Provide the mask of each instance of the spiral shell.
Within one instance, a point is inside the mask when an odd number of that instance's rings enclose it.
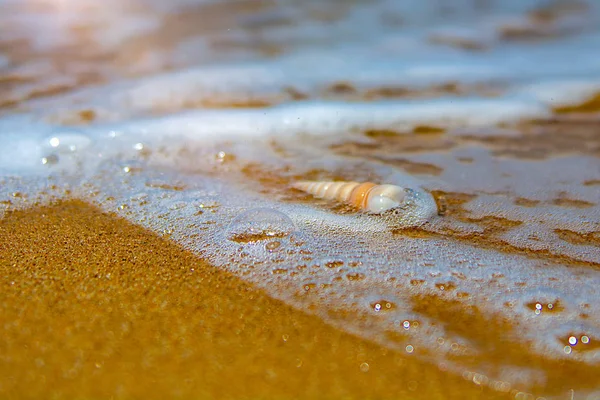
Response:
[[[379,185],[369,182],[362,183],[356,182],[330,182],[308,181],[301,181],[292,185],[293,188],[306,192],[318,198],[337,201],[349,204],[360,210],[371,213],[379,214],[400,206],[404,204],[407,194],[404,188],[394,185],[383,184]]]

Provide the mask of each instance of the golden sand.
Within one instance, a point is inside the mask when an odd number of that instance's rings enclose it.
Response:
[[[143,229],[79,201],[67,201],[27,211],[8,212],[0,225],[0,398],[196,398],[276,399],[295,398],[376,399],[507,398],[509,393],[493,392],[404,354],[394,352],[331,327],[320,320],[290,307],[226,272],[218,270],[188,251]]]

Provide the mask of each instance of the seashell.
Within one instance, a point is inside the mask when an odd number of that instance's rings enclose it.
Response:
[[[293,188],[303,191],[319,198],[330,200],[335,200],[349,204],[360,210],[371,213],[380,214],[392,209],[402,206],[406,201],[407,193],[405,189],[399,186],[386,184],[380,185],[369,182],[364,183],[354,182],[331,182],[309,181],[300,181],[292,185]]]

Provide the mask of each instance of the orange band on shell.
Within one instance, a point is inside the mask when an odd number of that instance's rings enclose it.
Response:
[[[350,204],[359,209],[364,209],[366,205],[367,197],[368,194],[371,189],[377,185],[371,182],[367,182],[359,185],[351,192],[349,200]]]

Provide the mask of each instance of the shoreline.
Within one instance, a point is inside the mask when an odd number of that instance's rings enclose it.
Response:
[[[507,398],[510,394],[481,387],[415,358],[392,351],[338,330],[271,297],[231,274],[217,269],[186,250],[121,218],[104,213],[95,207],[78,200],[63,200],[48,206],[9,212],[0,221],[0,251],[0,276],[4,339],[0,345],[0,395],[14,398],[65,397],[92,398],[163,398],[168,395],[183,398],[467,398]]]

